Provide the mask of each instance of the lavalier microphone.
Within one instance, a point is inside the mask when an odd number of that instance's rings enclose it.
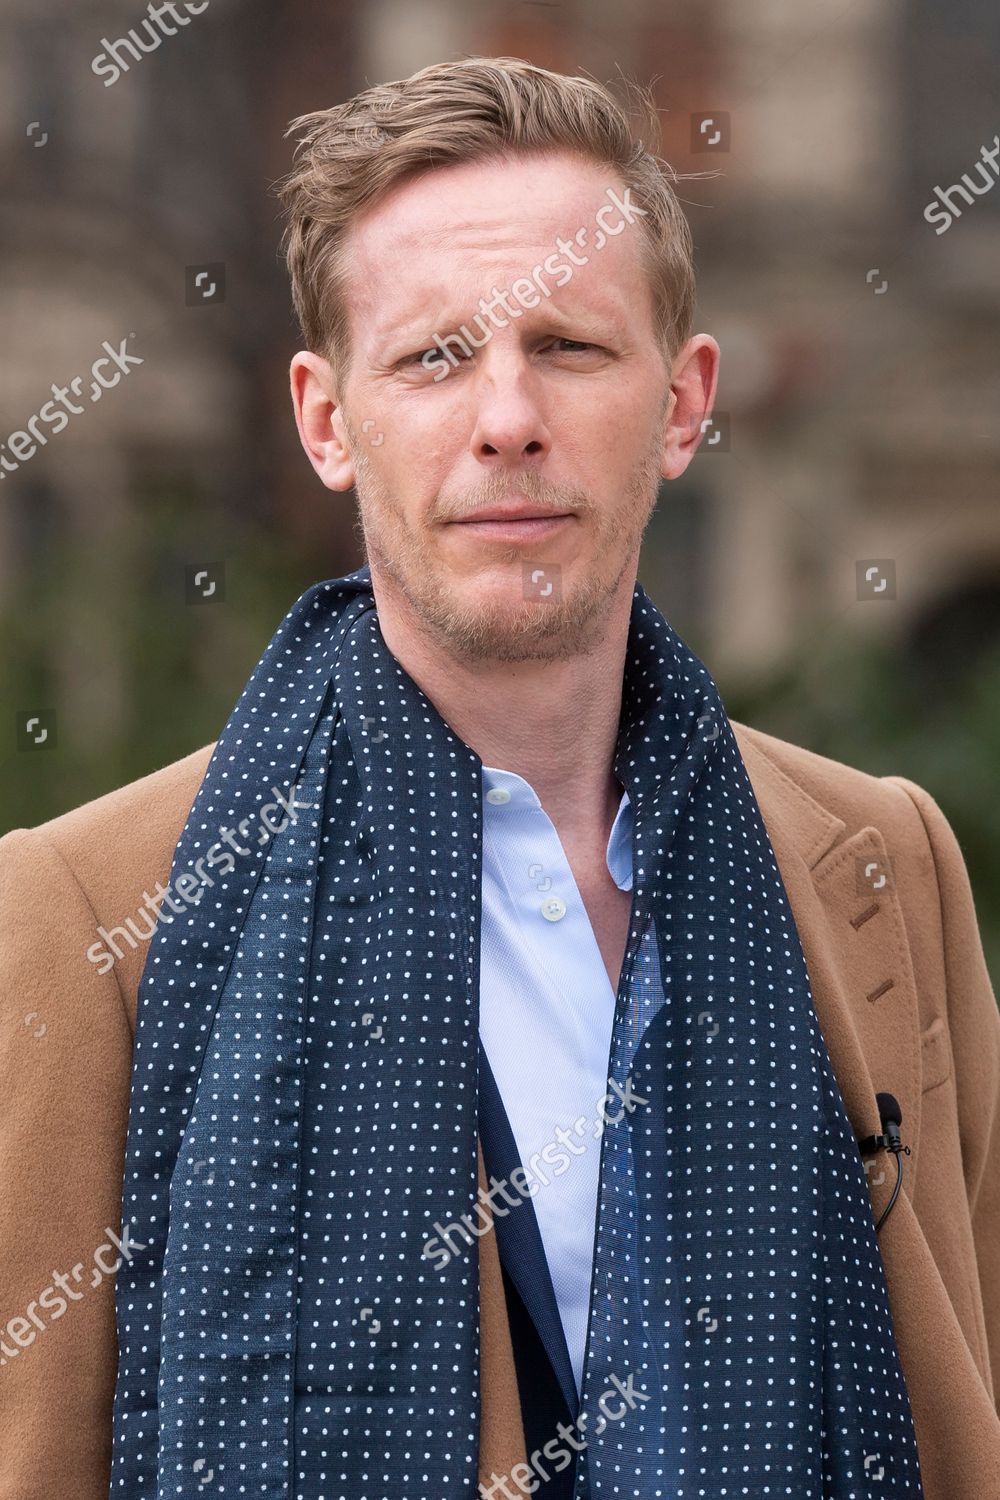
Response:
[[[897,1165],[897,1179],[889,1202],[875,1226],[877,1234],[895,1203],[901,1187],[903,1169],[900,1153],[910,1154],[912,1148],[902,1145],[900,1137],[901,1109],[895,1097],[889,1093],[879,1092],[876,1097],[883,1134],[859,1139],[859,1149],[862,1156],[868,1156],[881,1149],[893,1152]]]

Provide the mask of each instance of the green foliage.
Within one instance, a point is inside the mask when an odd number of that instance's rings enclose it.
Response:
[[[48,541],[41,561],[25,571],[0,614],[0,658],[3,662],[3,739],[0,751],[0,830],[34,825],[163,766],[217,737],[263,648],[294,599],[316,579],[344,571],[335,564],[322,572],[287,539],[249,519],[202,524],[195,514],[199,498],[171,492],[144,496],[140,524],[117,530],[112,548],[83,555],[75,537],[66,533]],[[225,564],[225,601],[190,604],[185,595],[185,565],[220,562]],[[17,749],[16,712],[55,709],[57,722],[56,746],[36,751]]]

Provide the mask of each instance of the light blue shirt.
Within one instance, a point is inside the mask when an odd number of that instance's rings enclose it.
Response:
[[[484,822],[480,987],[480,1035],[508,1117],[528,1183],[579,1392],[587,1329],[603,1113],[614,1116],[620,1107],[614,1097],[607,1104],[609,1054],[616,997],[583,902],[555,828],[529,783],[515,773],[484,765],[482,773]],[[624,791],[605,851],[609,872],[621,890],[632,888],[632,807]]]

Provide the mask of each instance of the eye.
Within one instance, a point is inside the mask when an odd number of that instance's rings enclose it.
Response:
[[[560,337],[553,340],[553,344],[560,344],[565,345],[569,344],[577,346],[574,348],[563,352],[575,353],[582,351],[595,351],[600,352],[600,346],[588,342],[576,340],[566,337]]]
[[[396,363],[399,368],[421,364],[429,355],[441,359],[447,357],[439,346],[432,346],[404,356]],[[450,344],[448,348],[460,362],[464,362],[469,358],[462,351],[461,347]]]
[[[396,362],[396,367],[402,369],[422,365],[425,359],[432,357],[439,360],[445,358],[452,364],[451,354],[458,363],[468,363],[476,353],[475,348],[468,354],[464,353],[461,347],[453,342],[447,345],[448,355],[438,346],[433,346],[405,355]],[[590,342],[559,336],[551,339],[545,348],[554,348],[555,352],[571,355],[586,353],[606,353],[603,347]]]

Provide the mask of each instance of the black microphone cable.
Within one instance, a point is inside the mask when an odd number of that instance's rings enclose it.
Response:
[[[882,1148],[894,1154],[897,1166],[897,1179],[890,1200],[875,1226],[877,1234],[897,1199],[902,1183],[902,1163],[900,1153],[910,1154],[912,1148],[902,1145],[900,1139],[901,1111],[899,1103],[893,1095],[881,1091],[876,1097],[883,1134],[859,1139],[859,1149],[863,1157]]]

